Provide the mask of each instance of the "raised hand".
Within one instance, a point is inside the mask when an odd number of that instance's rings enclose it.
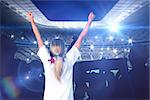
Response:
[[[27,16],[29,20],[31,23],[32,28],[38,43],[38,46],[39,48],[44,45],[43,41],[40,35],[40,32],[39,32],[37,27],[34,21],[34,18],[32,13],[30,12],[26,14],[28,15]]]
[[[91,11],[88,17],[88,21],[92,21],[95,17],[94,13],[92,12]]]
[[[29,21],[33,20],[33,18],[34,18],[32,13],[30,12],[28,13],[27,14],[28,19],[29,17]]]
[[[88,17],[88,21],[86,25],[85,26],[85,27],[80,34],[75,44],[74,43],[75,47],[80,48],[81,43],[83,39],[86,35],[91,24],[95,16],[93,12],[90,12],[89,16]]]

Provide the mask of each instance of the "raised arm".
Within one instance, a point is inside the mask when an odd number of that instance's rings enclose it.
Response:
[[[44,45],[43,41],[41,37],[37,27],[34,21],[34,18],[31,12],[27,14],[28,17],[31,23],[31,24],[33,31],[38,43],[38,46],[39,48]]]
[[[74,45],[76,47],[79,49],[83,39],[86,35],[91,24],[95,16],[93,13],[94,12],[91,12],[88,17],[88,21],[85,27],[80,34],[77,40]]]

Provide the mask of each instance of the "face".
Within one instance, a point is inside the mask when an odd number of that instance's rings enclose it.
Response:
[[[58,55],[62,53],[62,50],[60,46],[54,45],[50,47],[51,52],[55,55]]]

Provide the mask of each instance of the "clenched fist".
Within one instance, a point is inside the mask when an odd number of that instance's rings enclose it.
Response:
[[[32,21],[33,19],[34,18],[32,13],[30,12],[28,13],[27,14],[28,19],[29,17],[29,21]]]
[[[88,15],[88,20],[91,21],[95,18],[95,16],[93,12],[90,12],[89,17]]]

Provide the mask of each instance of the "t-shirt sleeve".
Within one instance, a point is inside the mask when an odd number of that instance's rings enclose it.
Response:
[[[74,46],[73,46],[66,55],[66,58],[67,62],[73,66],[74,64],[80,56],[80,53],[78,48]]]
[[[37,54],[41,60],[42,62],[43,63],[48,61],[49,58],[50,60],[50,55],[47,48],[46,49],[45,45],[44,45],[40,47],[37,53]]]

